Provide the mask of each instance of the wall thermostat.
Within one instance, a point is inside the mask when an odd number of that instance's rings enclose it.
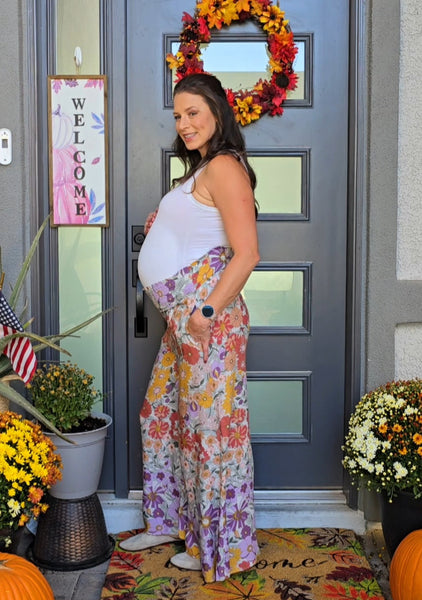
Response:
[[[9,165],[12,161],[12,139],[11,130],[4,128],[0,128],[0,165]]]

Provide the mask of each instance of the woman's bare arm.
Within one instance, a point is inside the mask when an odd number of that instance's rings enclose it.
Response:
[[[220,313],[225,307],[233,301],[243,288],[250,274],[259,260],[259,255],[255,213],[254,198],[248,175],[243,165],[230,155],[221,155],[214,158],[205,169],[201,178],[201,191],[211,199],[220,212],[229,242],[234,253],[233,257],[224,271],[218,283],[205,302],[213,307],[216,314]],[[199,311],[195,311],[188,322],[188,328],[193,337],[201,341],[204,353],[204,361],[208,355],[210,322]]]

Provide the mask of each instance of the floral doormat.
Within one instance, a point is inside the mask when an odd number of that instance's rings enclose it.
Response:
[[[379,586],[370,568],[362,548],[353,531],[344,529],[319,528],[315,529],[258,529],[258,539],[261,550],[258,561],[252,569],[232,576],[228,581],[204,584],[201,573],[179,569],[170,563],[170,557],[176,553],[184,551],[184,544],[180,542],[170,543],[137,552],[122,551],[118,542],[140,531],[123,532],[117,536],[116,547],[111,559],[101,599],[126,600],[327,600],[384,600]]]

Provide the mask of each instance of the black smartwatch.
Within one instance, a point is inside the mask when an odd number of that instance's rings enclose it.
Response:
[[[214,308],[210,305],[205,305],[201,307],[201,312],[204,317],[209,319],[213,317],[215,313]]]

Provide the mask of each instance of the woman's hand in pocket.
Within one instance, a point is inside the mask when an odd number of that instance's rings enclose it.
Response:
[[[211,321],[203,316],[199,310],[195,310],[188,320],[186,328],[188,334],[198,343],[199,343],[203,352],[203,358],[204,362],[207,362],[209,354],[209,347],[211,335]]]

